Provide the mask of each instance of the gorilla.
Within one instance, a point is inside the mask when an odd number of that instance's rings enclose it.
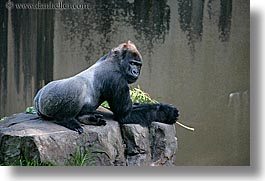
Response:
[[[140,74],[142,63],[142,57],[134,44],[130,40],[126,43],[122,43],[118,47],[114,48],[107,54],[98,60],[94,65],[74,76],[64,79],[53,81],[49,83],[38,91],[34,99],[34,106],[39,116],[47,120],[53,120],[58,124],[78,132],[79,134],[84,133],[80,123],[95,125],[105,125],[106,123],[102,115],[95,111],[100,106],[102,102],[107,101],[113,114],[113,118],[121,124],[140,124],[144,126],[149,126],[154,121],[170,124],[174,124],[176,122],[179,115],[179,111],[171,105],[158,103],[156,104],[132,104],[130,97],[128,84],[134,83],[138,78]]]

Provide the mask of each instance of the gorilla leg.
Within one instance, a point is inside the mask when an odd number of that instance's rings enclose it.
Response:
[[[89,104],[85,104],[82,108],[80,112],[77,116],[78,117],[76,117],[79,122],[87,125],[98,125],[96,126],[106,125],[106,121],[103,119],[103,115],[100,114],[95,112],[94,109],[95,108],[92,108]]]

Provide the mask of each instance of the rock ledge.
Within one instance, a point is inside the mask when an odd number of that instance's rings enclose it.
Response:
[[[177,148],[177,141],[175,137],[176,132],[174,126],[155,122],[148,128],[135,124],[120,125],[115,121],[111,120],[111,116],[106,114],[105,117],[108,121],[106,126],[98,126],[84,125],[84,133],[80,135],[73,131],[51,122],[38,119],[36,114],[31,114],[19,113],[8,118],[0,122],[0,165],[12,165],[22,158],[32,161],[32,160],[47,163],[52,163],[56,165],[66,165],[76,152],[81,149],[90,151],[90,157],[92,158],[91,165],[102,166],[170,166],[174,165]]]

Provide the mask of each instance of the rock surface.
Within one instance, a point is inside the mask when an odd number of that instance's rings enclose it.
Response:
[[[145,166],[150,165],[151,161],[151,153],[149,137],[149,129],[145,127],[143,127],[137,124],[126,124],[121,126],[122,130],[122,134],[126,148],[125,146],[126,161],[128,166]]]
[[[175,136],[176,132],[173,126],[155,122],[148,128],[135,124],[129,124],[120,126],[116,121],[111,120],[111,113],[104,113],[104,117],[108,120],[106,126],[100,126],[84,125],[84,133],[80,135],[78,133],[61,126],[48,121],[38,119],[37,114],[31,114],[19,113],[8,118],[0,122],[0,165],[17,165],[19,160],[26,160],[47,163],[52,163],[56,165],[73,165],[70,160],[75,160],[78,152],[79,154],[88,153],[88,159],[91,159],[88,165],[107,166],[158,166],[163,165],[167,166],[174,165],[175,157],[177,149],[177,142]]]

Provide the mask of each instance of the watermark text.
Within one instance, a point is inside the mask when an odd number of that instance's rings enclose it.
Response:
[[[44,10],[46,9],[51,10],[53,9],[58,10],[75,9],[91,9],[91,5],[82,3],[78,4],[79,3],[73,4],[65,3],[61,1],[54,3],[56,2],[50,2],[44,3],[40,2],[32,3],[15,3],[10,0],[6,3],[6,8],[11,10],[12,9],[29,9]]]

